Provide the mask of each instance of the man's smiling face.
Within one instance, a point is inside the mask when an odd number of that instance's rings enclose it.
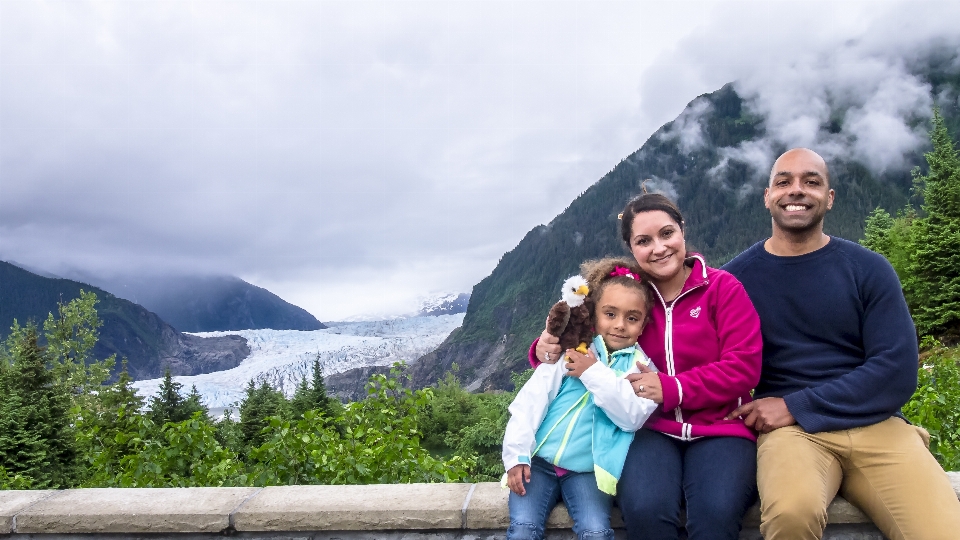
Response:
[[[821,227],[823,219],[827,211],[833,207],[834,191],[829,188],[829,177],[826,164],[820,156],[808,149],[794,149],[782,155],[774,165],[771,175],[769,187],[764,190],[764,202],[773,219],[774,228],[790,234],[802,234]]]

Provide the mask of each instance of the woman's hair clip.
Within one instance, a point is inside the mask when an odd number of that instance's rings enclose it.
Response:
[[[622,276],[628,277],[633,279],[637,281],[642,281],[641,278],[633,273],[627,268],[619,266],[616,266],[615,268],[609,275],[613,277]]]

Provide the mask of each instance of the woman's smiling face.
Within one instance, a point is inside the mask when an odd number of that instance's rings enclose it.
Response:
[[[637,213],[633,219],[630,249],[641,269],[648,274],[653,282],[668,281],[682,271],[686,253],[683,233],[679,225],[665,212],[658,210]]]

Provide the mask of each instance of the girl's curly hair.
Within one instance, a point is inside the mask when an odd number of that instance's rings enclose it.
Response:
[[[641,292],[645,300],[645,307],[648,315],[653,302],[653,293],[647,280],[634,259],[623,257],[607,257],[607,258],[588,260],[581,264],[580,273],[587,280],[590,290],[589,296],[598,303],[604,290],[609,284],[619,284]],[[626,275],[617,275],[617,268],[627,269],[632,275],[642,279],[638,280]]]

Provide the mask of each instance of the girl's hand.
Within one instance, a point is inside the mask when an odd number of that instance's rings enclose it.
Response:
[[[580,378],[583,373],[587,369],[598,362],[592,351],[588,351],[587,356],[573,349],[569,349],[566,353],[567,361],[565,365],[567,371],[566,375]]]
[[[556,363],[561,358],[561,348],[559,344],[559,338],[550,334],[545,329],[540,337],[535,351],[537,359],[545,363],[552,364]]]
[[[507,473],[507,484],[510,490],[516,494],[521,496],[525,495],[524,483],[529,483],[531,479],[530,466],[525,464],[518,464],[510,469]]]
[[[660,379],[657,373],[652,371],[638,361],[637,365],[642,373],[631,374],[627,376],[633,387],[635,394],[639,397],[645,398],[659,404],[663,404],[663,394]]]

